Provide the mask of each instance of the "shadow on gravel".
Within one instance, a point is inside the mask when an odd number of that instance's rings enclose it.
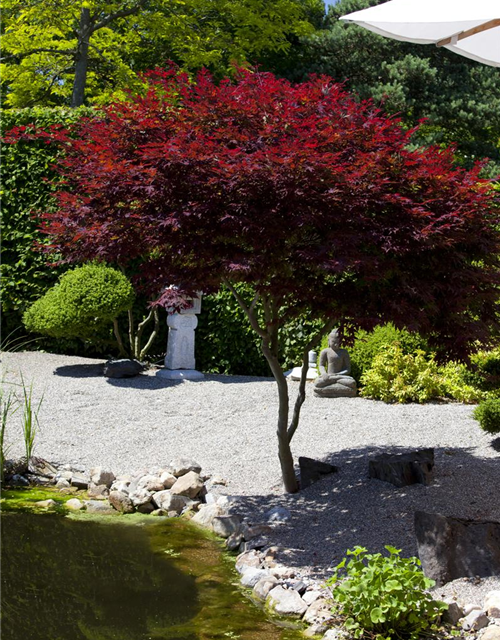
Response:
[[[496,437],[490,444],[490,445],[495,451],[500,452],[500,437]]]
[[[156,375],[140,375],[130,378],[105,378],[106,382],[111,385],[122,388],[129,388],[151,390],[165,389],[184,384],[195,384],[197,385],[207,383],[236,384],[254,383],[260,381],[265,382],[274,381],[274,379],[262,378],[251,378],[240,376],[227,376],[212,374],[206,374],[204,379],[195,381],[171,380],[155,376]]]
[[[295,495],[281,495],[237,496],[238,511],[252,514],[255,522],[262,521],[264,512],[274,506],[283,506],[293,514],[290,522],[277,526],[269,541],[291,551],[278,560],[289,567],[314,566],[313,572],[318,578],[326,577],[332,572],[327,567],[333,567],[341,561],[346,551],[357,545],[365,546],[372,552],[384,551],[384,545],[391,544],[402,550],[404,556],[415,556],[417,552],[413,521],[414,512],[418,510],[471,519],[500,521],[500,499],[496,488],[500,485],[500,456],[493,458],[477,458],[466,448],[435,448],[434,482],[429,486],[416,485],[400,488],[378,480],[368,478],[368,459],[382,452],[403,452],[409,449],[399,447],[383,448],[367,446],[363,448],[347,450],[331,455],[325,460],[339,467],[339,472],[329,476]]]
[[[98,377],[102,377],[103,373],[104,363],[100,364],[88,364],[68,365],[57,367],[54,371],[54,375],[65,377],[83,378]]]

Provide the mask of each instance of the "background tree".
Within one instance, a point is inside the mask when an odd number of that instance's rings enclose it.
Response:
[[[232,62],[255,61],[266,52],[274,51],[283,56],[290,47],[289,37],[310,33],[314,29],[308,20],[322,5],[321,0],[88,0],[76,3],[69,0],[26,0],[3,0],[3,65],[2,72],[6,106],[23,107],[36,104],[81,106],[85,102],[106,102],[111,95],[119,96],[121,90],[141,87],[135,72],[154,67],[168,59],[175,59],[190,70],[205,66],[219,72],[226,72]]]
[[[411,134],[368,102],[360,104],[326,76],[296,86],[267,74],[241,71],[236,83],[226,79],[217,85],[206,72],[198,75],[196,84],[173,68],[153,75],[148,95],[104,109],[102,117],[80,121],[77,141],[58,128],[37,135],[65,146],[68,152],[60,167],[67,188],[58,194],[58,210],[44,214],[45,231],[51,239],[51,250],[60,253],[69,263],[97,259],[124,266],[134,261],[140,263],[136,282],[164,307],[179,304],[165,284],[175,283],[186,293],[216,291],[223,283],[231,290],[261,341],[261,349],[277,382],[279,401],[277,428],[279,455],[286,492],[297,491],[290,443],[297,428],[305,393],[307,353],[333,325],[370,326],[389,321],[415,329],[463,358],[479,338],[485,342],[496,319],[500,248],[491,186],[478,180],[479,167],[469,171],[454,167],[452,152],[432,148],[410,150]],[[292,412],[289,391],[279,360],[279,330],[288,320],[308,316],[321,319],[321,328],[303,348],[303,375]],[[12,140],[34,134],[23,128],[10,134]],[[237,283],[247,283],[251,295],[239,294]]]
[[[422,118],[429,119],[418,131],[418,143],[423,144],[444,144],[456,143],[461,160],[470,167],[476,158],[490,157],[494,162],[489,175],[500,174],[500,69],[486,66],[434,46],[413,45],[380,36],[358,26],[339,21],[339,16],[379,3],[383,0],[341,0],[330,8],[322,29],[309,36],[298,38],[288,56],[282,58],[269,54],[266,67],[294,81],[303,81],[311,73],[327,74],[364,99],[374,99],[376,103],[382,103],[386,112],[400,115],[407,126],[414,126]]]

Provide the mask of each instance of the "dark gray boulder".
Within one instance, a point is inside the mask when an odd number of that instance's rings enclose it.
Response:
[[[416,451],[398,454],[386,453],[377,456],[369,461],[369,477],[391,483],[397,487],[403,487],[417,483],[425,485],[429,485],[433,479],[434,455],[434,449],[430,448]]]
[[[302,489],[307,487],[321,479],[325,476],[334,473],[338,471],[338,468],[333,465],[306,457],[300,457],[298,458],[300,473],[300,485]]]
[[[423,570],[426,576],[435,580],[438,586],[462,577],[477,577],[500,576],[500,522],[488,521],[475,521],[448,517],[438,514],[431,514],[424,512],[416,511],[414,520],[418,549],[418,554],[421,561]]]
[[[103,373],[105,377],[112,378],[120,378],[133,377],[144,371],[145,368],[143,364],[136,360],[126,359],[119,359],[117,360],[111,360],[105,363]]]

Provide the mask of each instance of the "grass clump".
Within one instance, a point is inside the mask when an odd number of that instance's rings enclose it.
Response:
[[[394,638],[404,638],[408,640],[415,640],[436,630],[439,618],[448,606],[432,599],[427,590],[436,583],[423,575],[418,558],[400,558],[400,551],[391,546],[386,546],[389,556],[368,553],[366,548],[358,546],[346,552],[351,559],[345,558],[336,568],[334,574],[328,583],[332,588],[332,593],[336,603],[334,613],[340,615],[344,620],[344,627],[356,638],[368,637],[377,640],[390,640]]]

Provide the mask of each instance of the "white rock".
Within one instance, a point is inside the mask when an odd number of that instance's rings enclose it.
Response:
[[[264,601],[267,597],[270,591],[278,584],[278,580],[273,576],[268,573],[267,576],[258,581],[255,585],[253,591],[255,596],[260,599]]]
[[[500,590],[495,590],[487,593],[485,599],[483,607],[489,617],[496,618],[500,618]]]
[[[463,609],[464,613],[464,617],[465,617],[475,610],[482,610],[481,606],[475,603],[468,603],[464,605]]]
[[[184,496],[176,495],[171,494],[169,490],[165,490],[154,493],[152,497],[153,501],[159,509],[162,509],[168,512],[172,511],[180,514],[184,508],[190,504],[190,499]]]
[[[222,508],[216,504],[209,504],[201,506],[197,514],[193,517],[191,521],[199,525],[204,527],[211,528],[214,518],[220,516],[223,512]]]
[[[281,586],[279,585],[270,591],[267,600],[268,604],[280,615],[287,615],[299,617],[302,617],[308,608],[306,604],[302,599],[297,591],[293,590],[286,590]]]
[[[216,503],[226,511],[228,511],[233,507],[235,506],[237,502],[237,498],[233,496],[229,496],[223,495],[224,496],[220,496],[217,500]]]
[[[484,629],[484,630],[481,636],[480,635],[480,640],[500,640],[500,626],[495,625],[491,625]]]
[[[232,516],[218,516],[213,519],[212,524],[212,530],[218,535],[224,538],[227,538],[234,534],[239,532],[241,525],[241,520],[239,516],[234,515]]]
[[[312,591],[307,591],[302,595],[302,599],[306,602],[307,605],[311,605],[314,602],[322,595],[320,591],[316,590],[310,590]]]
[[[56,484],[56,488],[61,489],[66,489],[71,487],[69,486],[71,486],[69,481],[63,478],[62,478],[58,480]]]
[[[119,480],[117,480],[112,484],[111,489],[113,491],[119,491],[123,493],[130,493],[130,482]]]
[[[343,640],[347,638],[348,638],[348,634],[342,629],[329,629],[324,635],[322,640]]]
[[[323,623],[330,621],[333,619],[331,611],[331,603],[326,600],[322,598],[318,599],[311,604],[304,615],[304,621],[310,624],[314,624]]]
[[[261,563],[260,556],[257,551],[252,550],[252,551],[245,552],[239,555],[236,560],[235,567],[238,572],[242,574],[246,567],[260,567]]]
[[[163,485],[164,489],[170,489],[175,483],[177,479],[173,474],[167,471],[163,471],[160,476],[160,479]]]
[[[180,477],[179,477],[173,485],[170,490],[172,494],[186,496],[193,499],[199,494],[204,485],[198,473],[190,471]]]
[[[257,568],[255,567],[247,566],[244,570],[241,575],[241,585],[252,588],[261,580],[270,576],[266,570]]]
[[[153,494],[145,489],[139,489],[141,490],[136,490],[130,493],[129,497],[135,507],[138,507],[151,501]]]
[[[490,621],[488,617],[484,611],[480,610],[473,610],[466,616],[461,621],[462,628],[467,631],[478,631],[488,626]]]
[[[167,469],[171,473],[177,478],[184,475],[190,471],[193,471],[197,473],[201,473],[201,466],[195,461],[191,459],[185,458],[177,458],[171,462]]]
[[[145,489],[151,492],[155,492],[164,490],[164,484],[158,476],[150,475],[144,475],[137,483],[137,490]]]
[[[48,500],[44,500],[35,502],[35,506],[43,508],[52,508],[58,505],[57,504],[53,499],[46,499]]]
[[[84,505],[80,500],[76,498],[72,498],[65,503],[66,508],[70,509],[71,510],[78,511],[84,509]]]

